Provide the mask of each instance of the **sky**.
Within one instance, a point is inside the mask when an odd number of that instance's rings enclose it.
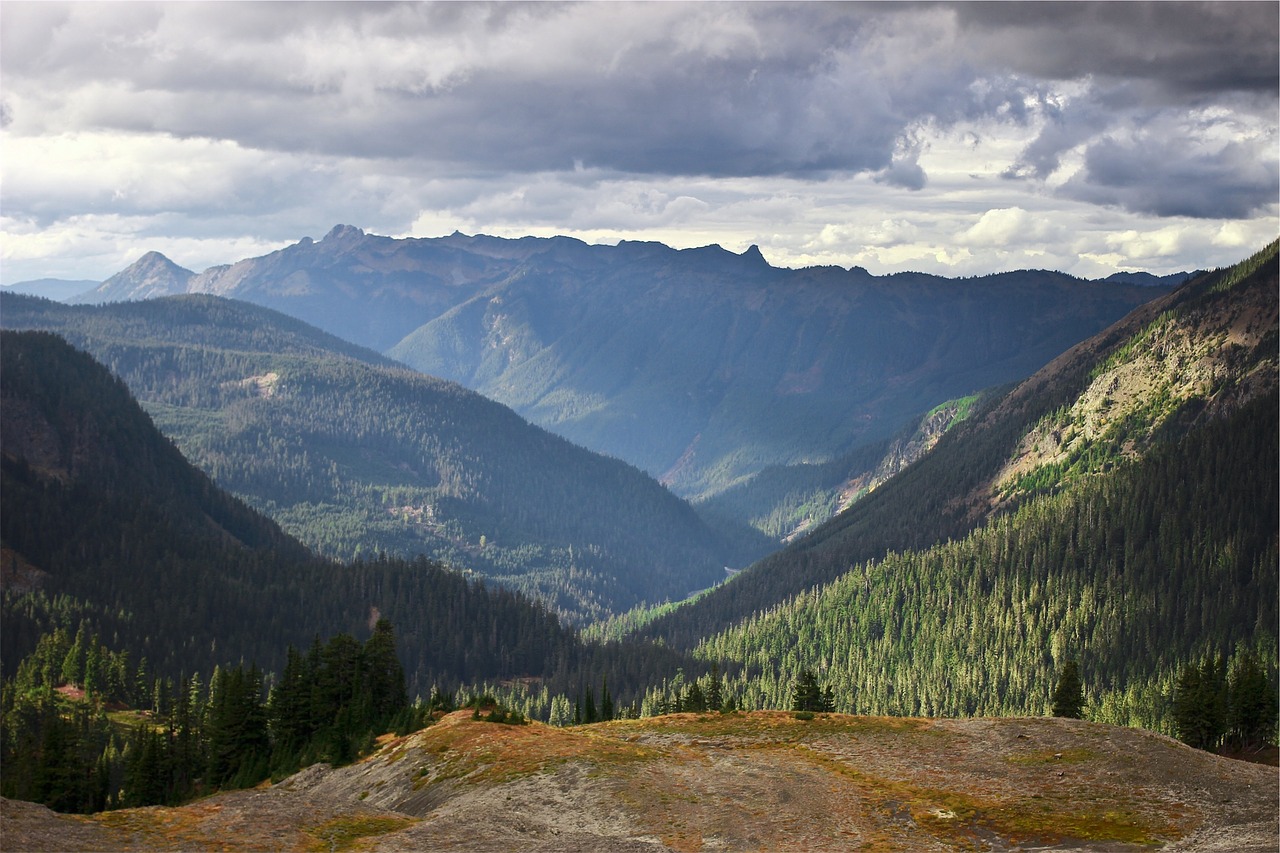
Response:
[[[914,270],[959,277],[1022,268],[1051,268],[1093,279],[1122,269],[1166,273],[1232,264],[1280,236],[1280,4],[1274,3],[570,3],[36,3],[0,2],[0,283],[46,277],[103,280],[152,249],[195,271],[272,251],[343,223],[395,237],[482,233],[508,237],[568,235],[593,243],[654,239],[680,248],[716,244],[737,253],[756,244],[774,266],[857,265],[877,274]]]

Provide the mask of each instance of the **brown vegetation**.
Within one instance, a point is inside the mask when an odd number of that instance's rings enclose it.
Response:
[[[179,808],[133,809],[82,818],[57,815],[39,806],[9,801],[3,803],[3,848],[15,850],[682,850],[1014,850],[1019,849],[1237,851],[1277,849],[1279,787],[1274,769],[1213,756],[1145,731],[1050,718],[940,720],[819,715],[807,722],[785,712],[669,716],[564,729],[484,723],[461,711],[416,734],[387,741],[374,756],[346,768],[315,766],[271,788],[222,794]]]

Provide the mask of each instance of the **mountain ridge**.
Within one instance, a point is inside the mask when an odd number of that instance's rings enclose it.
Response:
[[[936,405],[1025,375],[1161,290],[1124,283],[1089,283],[1058,273],[1027,271],[956,280],[914,273],[875,277],[860,269],[771,267],[756,247],[737,254],[716,246],[676,249],[657,243],[623,241],[616,246],[592,245],[568,237],[507,239],[482,235],[400,239],[367,234],[352,226],[337,226],[318,242],[307,239],[263,256],[169,280],[172,290],[211,292],[274,308],[429,373],[460,382],[581,445],[628,461],[688,498],[708,497],[768,466],[827,461],[890,436]],[[99,299],[126,299],[155,290],[129,291],[122,273],[115,288],[100,288]]]
[[[605,676],[622,702],[644,685],[684,665],[685,658],[661,648],[587,646],[545,606],[494,584],[493,588],[424,558],[398,559],[383,555],[342,563],[317,556],[268,518],[218,487],[157,430],[123,383],[89,355],[49,332],[2,330],[0,340],[0,571],[3,575],[0,663],[8,678],[45,634],[60,631],[104,637],[150,675],[171,681],[247,660],[279,672],[289,644],[300,650],[321,634],[365,635],[379,618],[393,620],[410,696],[486,680],[537,683],[563,693]]]

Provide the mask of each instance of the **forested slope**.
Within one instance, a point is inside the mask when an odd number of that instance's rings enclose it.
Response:
[[[933,452],[826,527],[718,589],[654,622],[649,631],[682,642],[712,622],[729,626],[697,642],[698,654],[711,661],[749,665],[725,689],[740,694],[747,708],[784,705],[801,671],[813,671],[832,688],[837,708],[881,713],[948,715],[1045,713],[1054,682],[1067,660],[1078,661],[1085,675],[1087,714],[1096,719],[1173,731],[1172,701],[1183,666],[1198,666],[1223,681],[1250,657],[1275,678],[1277,614],[1280,400],[1277,396],[1277,248],[1274,244],[1242,264],[1196,279],[1167,299],[1075,349],[944,437]]]
[[[582,618],[623,610],[641,602],[677,599],[724,578],[724,565],[741,565],[765,552],[767,541],[747,530],[713,531],[684,503],[634,467],[583,450],[458,385],[423,376],[273,311],[210,296],[191,296],[94,307],[71,307],[25,297],[4,296],[3,321],[8,328],[46,328],[63,334],[119,374],[188,457],[221,485],[268,514],[309,545],[335,557],[427,554],[549,601],[567,615]]]
[[[3,662],[6,675],[55,627],[74,633],[81,622],[112,648],[149,661],[150,672],[175,678],[229,663],[256,663],[265,670],[278,669],[287,645],[305,649],[315,637],[344,633],[364,637],[379,614],[394,623],[411,694],[484,679],[547,678],[560,690],[578,691],[584,680],[608,677],[619,697],[675,670],[681,661],[668,651],[587,647],[551,613],[513,592],[487,588],[426,560],[377,559],[344,565],[316,557],[272,523],[217,488],[158,433],[122,383],[101,366],[51,333],[0,333],[0,422],[3,451],[0,488],[0,566],[3,570]]]
[[[958,540],[925,550],[895,553],[855,565],[832,584],[799,596],[700,644],[697,652],[711,660],[750,663],[763,677],[744,686],[747,706],[784,703],[800,670],[813,669],[834,690],[838,709],[870,713],[940,716],[1044,714],[1062,664],[1074,658],[1083,667],[1089,718],[1172,732],[1171,698],[1181,666],[1253,647],[1274,672],[1277,614],[1277,471],[1278,399],[1274,391],[1105,476],[1083,479],[1059,493],[1037,497]]]
[[[933,451],[833,520],[687,606],[678,608],[652,623],[644,632],[684,647],[816,586],[830,583],[858,565],[892,552],[923,551],[938,543],[965,536],[992,515],[1008,511],[1036,495],[1054,492],[1075,481],[1103,476],[1233,412],[1249,400],[1274,392],[1277,369],[1277,276],[1276,243],[1239,265],[1199,276],[1167,296],[1141,308],[1100,335],[1077,345],[1004,395],[993,395],[968,420],[941,437]],[[1274,526],[1274,516],[1250,516],[1246,521]],[[1036,434],[1047,435],[1036,455]]]

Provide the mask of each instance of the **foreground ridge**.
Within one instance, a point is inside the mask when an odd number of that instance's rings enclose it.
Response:
[[[225,793],[179,808],[143,808],[72,819],[28,803],[2,802],[5,848],[31,850],[281,849],[464,850],[529,850],[866,849],[888,850],[1013,849],[1047,846],[1060,850],[1273,850],[1280,831],[1275,805],[1280,789],[1274,769],[1216,757],[1146,731],[1055,718],[939,719],[819,715],[807,721],[785,712],[665,716],[562,729],[537,724],[510,726],[476,721],[464,710],[412,735],[387,740],[379,751],[361,763],[337,769],[318,764],[270,788]]]

